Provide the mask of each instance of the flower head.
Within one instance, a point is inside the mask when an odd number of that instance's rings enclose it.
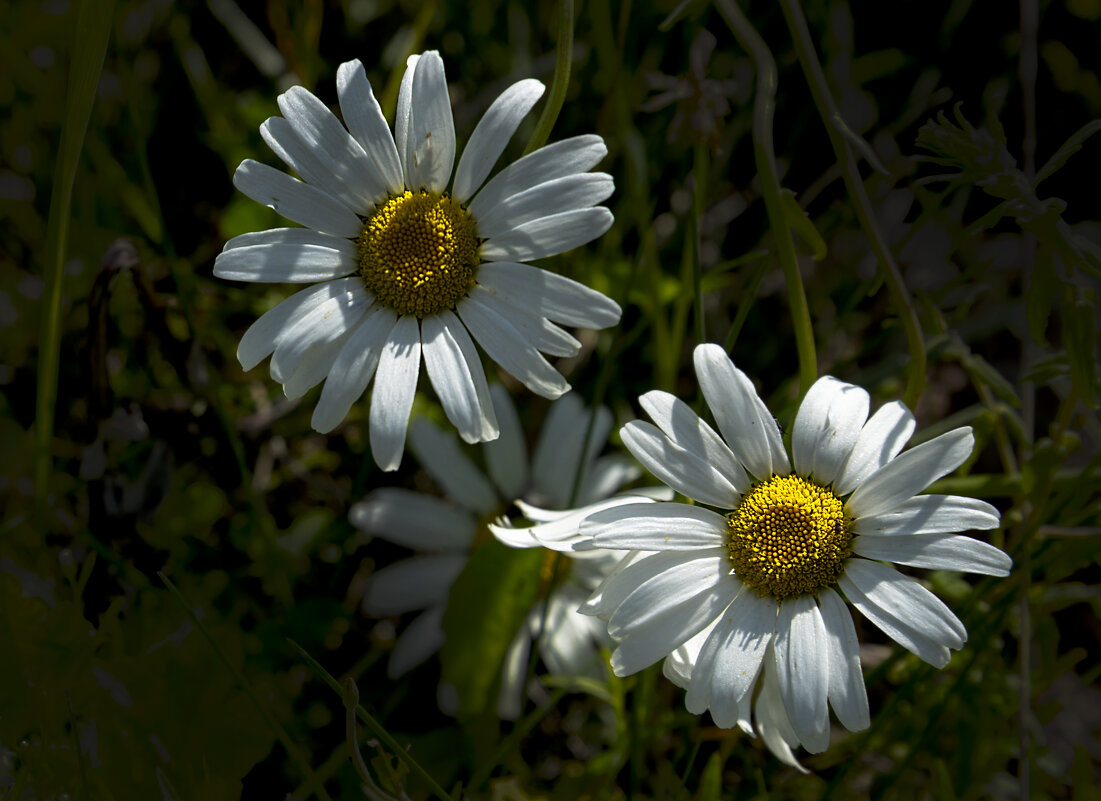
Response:
[[[958,496],[916,494],[966,461],[975,443],[970,428],[959,428],[902,452],[914,429],[914,417],[902,403],[887,403],[870,417],[867,391],[828,376],[814,383],[794,418],[790,460],[776,423],[746,377],[717,345],[700,345],[693,354],[697,377],[722,437],[679,400],[665,392],[649,392],[639,400],[657,426],[635,420],[620,430],[626,447],[652,474],[699,505],[672,503],[624,505],[590,514],[580,527],[581,547],[634,550],[582,610],[608,619],[609,633],[619,641],[611,662],[617,675],[629,675],[665,657],[664,674],[686,689],[686,708],[697,715],[709,709],[717,725],[759,732],[775,754],[795,766],[794,746],[821,753],[829,742],[828,705],[849,730],[866,729],[870,720],[855,628],[843,597],[892,639],[932,665],[942,668],[967,637],[959,619],[923,585],[883,562],[1007,576],[1011,560],[994,546],[952,532],[998,527],[1000,514],[986,502]]]
[[[344,124],[310,92],[296,85],[277,98],[281,114],[260,126],[265,141],[301,180],[249,159],[234,174],[234,185],[251,198],[303,226],[245,234],[231,239],[215,262],[214,275],[232,280],[315,284],[284,300],[249,327],[238,348],[238,361],[249,370],[271,354],[271,375],[293,399],[324,380],[311,425],[323,433],[335,428],[374,378],[369,418],[372,453],[383,470],[399,466],[422,360],[446,414],[466,442],[491,441],[499,432],[475,340],[499,365],[536,393],[554,400],[570,387],[542,355],[573,356],[581,345],[557,324],[603,328],[617,323],[621,310],[612,300],[568,278],[522,263],[563,252],[602,235],[614,220],[602,203],[614,190],[610,175],[588,172],[607,152],[600,136],[580,136],[543,147],[486,179],[520,123],[544,91],[539,80],[523,80],[506,89],[482,116],[455,167],[456,139],[442,59],[435,50],[410,58],[400,88],[395,128],[392,136],[359,61],[344,62],[338,70],[337,87]]]

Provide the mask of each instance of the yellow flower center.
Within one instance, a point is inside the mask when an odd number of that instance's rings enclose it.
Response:
[[[477,265],[479,243],[473,218],[463,206],[446,194],[407,191],[383,203],[366,222],[358,239],[359,271],[366,287],[379,302],[399,313],[423,318],[454,307],[472,288]]]
[[[773,477],[756,485],[742,500],[737,509],[727,515],[729,539],[726,547],[736,575],[760,595],[780,599],[811,594],[836,583],[846,559],[851,555],[849,523],[845,516],[843,503],[829,490],[794,475]]]

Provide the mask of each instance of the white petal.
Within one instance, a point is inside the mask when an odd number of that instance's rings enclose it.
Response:
[[[467,208],[476,219],[506,198],[527,190],[539,184],[565,176],[588,171],[608,153],[601,137],[590,134],[575,137],[551,144],[523,157],[502,170],[485,185]]]
[[[708,462],[674,443],[653,425],[640,421],[632,421],[619,430],[623,443],[635,458],[653,475],[678,492],[697,501],[725,509],[734,509],[741,498],[738,491],[721,472]]]
[[[238,248],[251,247],[261,245],[310,245],[343,251],[355,259],[356,249],[354,243],[345,238],[337,237],[306,228],[276,228],[242,234],[229,239],[224,246],[223,252]]]
[[[465,329],[452,312],[446,311],[424,318],[422,322],[422,347],[428,376],[447,416],[466,442],[471,443],[494,439],[499,435],[484,372],[475,351],[475,361],[471,364],[459,342],[460,338],[470,340]]]
[[[727,525],[724,517],[704,508],[677,503],[645,504],[633,503],[600,512],[589,516],[581,528],[581,534],[592,537],[596,547],[622,549],[667,550],[690,550],[723,546],[726,540]]]
[[[398,678],[422,663],[442,647],[445,637],[442,627],[442,618],[446,605],[441,603],[431,607],[408,624],[396,642],[387,665],[387,676],[393,679]]]
[[[843,601],[832,589],[827,588],[818,592],[818,602],[825,628],[829,669],[828,697],[840,722],[850,731],[862,731],[870,726],[870,714],[859,654],[859,643],[851,616]]]
[[[885,633],[901,645],[936,667],[944,667],[950,659],[948,649],[960,649],[966,638],[966,632],[960,622],[943,603],[915,581],[880,563],[852,557],[847,563],[845,572],[839,579],[839,584],[849,601]]]
[[[854,552],[867,558],[889,561],[900,564],[933,569],[953,570],[1004,577],[1009,575],[1013,563],[1008,555],[992,545],[966,536],[951,534],[918,534],[907,537],[866,535],[856,537],[853,543]]]
[[[663,664],[663,674],[672,682],[683,689],[688,690],[694,667],[697,663],[702,648],[720,620],[716,619],[713,623],[703,629],[687,641],[676,648],[666,659]]]
[[[500,383],[493,383],[489,389],[500,433],[497,439],[483,445],[489,475],[500,490],[503,500],[516,500],[524,491],[528,482],[527,450],[523,431],[514,405],[506,389]]]
[[[592,207],[611,196],[614,190],[614,182],[611,176],[605,173],[581,173],[564,177],[538,185],[524,192],[508,197],[476,219],[478,236],[489,239],[505,235],[515,228],[538,219],[570,211]]]
[[[356,271],[355,246],[347,240],[337,240],[348,244],[349,248],[335,249],[311,244],[297,245],[284,245],[280,244],[239,247],[220,253],[215,261],[214,275],[223,279],[243,281],[309,283],[329,280],[347,275]]]
[[[915,426],[914,416],[905,405],[896,401],[884,405],[870,418],[861,431],[846,463],[834,483],[833,489],[840,497],[849,494],[873,473],[896,457],[913,433]]]
[[[490,524],[488,529],[502,542],[513,547],[527,548],[541,546],[578,556],[600,553],[593,549],[590,536],[581,533],[581,524],[589,516],[599,511],[631,503],[636,504],[643,501],[639,496],[623,495],[594,502],[580,508],[569,510],[546,522],[538,522],[538,517],[547,516],[545,512],[521,501],[516,502],[524,516],[537,524],[528,528],[518,529]]]
[[[635,461],[625,454],[610,454],[596,459],[587,473],[584,481],[579,490],[578,503],[582,505],[592,504],[615,493],[625,484],[635,480],[641,475],[642,471]]]
[[[700,552],[653,577],[626,596],[609,619],[608,633],[617,639],[629,636],[646,628],[661,615],[681,604],[695,599],[703,593],[727,579],[731,571],[731,566],[724,549],[720,547]]]
[[[404,173],[407,187],[413,189],[423,187],[434,193],[446,190],[454,163],[456,144],[450,98],[448,92],[443,62],[437,51],[426,51],[416,63],[412,84],[411,126],[409,132]]]
[[[639,397],[639,403],[654,422],[673,442],[714,467],[742,494],[750,489],[750,482],[743,468],[725,442],[686,404],[668,392],[652,390]]]
[[[781,696],[774,657],[771,653],[765,656],[761,685],[754,711],[758,731],[769,750],[783,762],[805,774],[810,773],[795,758],[791,747],[799,745],[799,740],[789,720]]]
[[[642,556],[636,551],[624,557],[609,574],[605,581],[582,607],[583,613],[608,618],[631,592],[654,577],[683,563],[696,558],[699,554],[688,554],[681,552],[666,552]]]
[[[363,609],[366,614],[377,617],[401,614],[446,600],[452,583],[458,576],[466,562],[466,554],[448,555],[420,555],[397,561],[373,573],[368,579],[363,596]]]
[[[419,462],[440,487],[446,496],[480,516],[488,515],[498,508],[498,499],[492,486],[464,452],[455,436],[423,418],[417,418],[412,425],[410,435],[410,445]]]
[[[373,490],[364,501],[354,504],[349,512],[349,520],[357,529],[411,549],[432,550],[466,551],[472,543],[478,521],[465,510],[434,496],[399,488],[384,487]]]
[[[854,529],[857,534],[909,535],[918,534],[950,533],[969,530],[987,530],[996,528],[1001,524],[998,510],[989,503],[976,499],[960,496],[932,494],[915,496],[883,513],[859,518],[856,522]]]
[[[486,241],[482,246],[480,254],[485,261],[529,261],[559,254],[585,244],[606,232],[614,221],[613,215],[605,206],[574,210],[540,218],[513,228],[507,232]]]
[[[293,372],[281,380],[285,396],[293,400],[301,397],[312,388],[326,379],[331,371],[336,358],[355,329],[354,327],[345,330],[332,340],[316,343],[305,352]]]
[[[399,91],[395,117],[394,132],[395,144],[405,179],[405,186],[415,188],[409,181],[411,158],[410,148],[412,131],[413,95],[413,83],[417,64],[422,56],[416,54],[408,56]]]
[[[356,59],[339,65],[337,76],[337,90],[342,114],[349,131],[366,153],[381,179],[383,188],[391,195],[400,194],[404,188],[401,164],[394,140],[360,61]]]
[[[384,346],[389,339],[398,318],[392,310],[375,304],[367,313],[364,320],[351,334],[335,359],[312,416],[311,427],[322,433],[328,433],[343,421],[351,407],[363,394],[375,371]]]
[[[829,376],[823,376],[814,383],[805,396],[796,415],[792,435],[792,451],[795,468],[801,476],[814,478],[818,484],[827,485],[833,481],[847,460],[867,419],[870,397],[864,389]]]
[[[537,498],[531,498],[552,508],[564,508],[577,505],[576,499],[571,497],[575,486],[580,487],[586,481],[589,466],[595,456],[605,445],[612,426],[612,416],[607,408],[601,407],[594,411],[587,408],[576,394],[571,393],[553,403],[544,422],[535,450],[532,463],[532,484]]]
[[[275,349],[271,364],[271,375],[275,379],[282,382],[294,372],[305,353],[315,346],[330,342],[356,326],[373,302],[373,298],[356,278],[346,284],[348,288],[298,316],[296,320],[277,336]]]
[[[508,646],[502,667],[497,708],[498,716],[505,720],[515,720],[520,717],[523,707],[523,694],[531,643],[531,636],[526,625],[521,625]]]
[[[405,441],[406,431],[418,380],[421,356],[419,327],[416,317],[405,316],[399,318],[383,347],[376,373],[369,414],[369,436],[373,457],[383,471],[396,470],[400,463]]]
[[[974,438],[971,427],[961,427],[953,430],[906,451],[867,478],[856,490],[847,502],[846,507],[852,515],[858,518],[889,511],[927,487],[934,481],[956,469],[970,456],[974,446]]]
[[[496,99],[483,116],[470,136],[455,173],[453,196],[463,204],[477,191],[502,153],[521,122],[544,92],[544,85],[538,80],[526,79],[513,84]]]
[[[746,375],[735,367],[721,346],[701,343],[693,352],[695,369],[701,390],[721,432],[737,458],[756,479],[764,480],[774,475],[786,475],[790,469],[778,426]]]
[[[478,267],[477,282],[485,290],[514,305],[529,308],[532,312],[562,324],[595,329],[602,329],[618,323],[622,313],[619,305],[602,294],[573,280],[539,268],[514,262],[487,262]]]
[[[533,314],[528,306],[510,304],[476,284],[467,297],[484,306],[490,308],[516,328],[536,349],[552,356],[565,357],[573,357],[580,351],[581,343],[562,329],[540,316]]]
[[[271,208],[284,217],[312,229],[340,237],[353,238],[358,236],[362,229],[362,222],[350,208],[327,192],[298,180],[278,170],[247,158],[238,167],[233,178],[234,185],[243,193],[255,201]]]
[[[829,726],[827,702],[828,688],[828,675],[826,634],[820,612],[812,597],[805,596],[781,601],[777,623],[775,649],[775,661],[780,691],[788,717],[801,743],[811,753],[821,753],[829,745]]]
[[[468,296],[458,304],[456,311],[474,338],[494,361],[532,391],[541,396],[554,400],[571,388],[565,380],[522,335],[515,327],[494,310]]]
[[[237,350],[237,357],[244,371],[250,370],[273,352],[281,334],[291,326],[303,315],[330,299],[349,290],[355,284],[347,278],[306,288],[285,299],[265,313],[252,324],[243,336]]]

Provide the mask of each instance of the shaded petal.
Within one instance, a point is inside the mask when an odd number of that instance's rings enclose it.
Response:
[[[304,283],[330,280],[356,272],[355,246],[347,240],[336,240],[345,243],[350,247],[337,249],[310,244],[297,245],[279,244],[239,247],[223,252],[215,258],[214,275],[222,279],[257,282],[281,282]]]
[[[472,343],[465,351],[459,344],[460,339],[470,340],[466,330],[452,312],[446,310],[438,314],[422,319],[422,347],[427,373],[446,415],[466,442],[471,443],[494,439],[499,434],[485,375]],[[467,351],[474,355],[473,364],[468,360]]]
[[[456,170],[453,191],[453,196],[461,203],[465,203],[479,188],[500,156],[523,119],[544,92],[544,86],[539,80],[527,79],[511,85],[492,104],[476,126],[467,143]]]
[[[960,427],[906,451],[867,478],[856,490],[847,502],[846,507],[852,515],[858,518],[888,511],[927,487],[934,481],[956,469],[970,456],[974,446],[974,436],[970,427]]]
[[[633,552],[624,557],[609,574],[605,581],[581,607],[582,613],[593,615],[607,619],[633,590],[661,573],[685,562],[697,558],[700,554],[688,554],[681,552],[665,552],[642,556],[640,552]]]
[[[624,495],[597,501],[577,509],[571,509],[546,522],[539,522],[538,517],[547,516],[545,511],[520,501],[515,502],[526,518],[536,523],[529,528],[514,528],[510,526],[489,524],[489,529],[498,540],[512,547],[525,548],[542,546],[556,551],[567,552],[580,556],[582,550],[588,554],[599,553],[591,546],[591,537],[582,534],[580,528],[583,521],[595,512],[631,503],[646,502],[638,496]]]
[[[442,617],[447,605],[439,604],[430,607],[408,624],[398,639],[392,652],[387,667],[387,675],[394,680],[425,661],[443,646],[445,637],[442,627]]]
[[[282,380],[284,395],[291,400],[301,397],[312,388],[327,378],[339,353],[353,332],[354,327],[342,332],[332,340],[316,343],[307,350],[292,373]]]
[[[337,73],[337,89],[342,115],[349,131],[362,147],[380,177],[383,188],[391,195],[400,194],[404,189],[402,169],[395,142],[360,61],[356,59],[341,64]]]
[[[312,245],[340,250],[355,258],[356,251],[355,244],[347,239],[326,234],[307,228],[276,228],[242,234],[234,237],[227,241],[223,248],[223,252],[238,248],[250,247],[260,245]]]
[[[553,402],[544,422],[534,453],[532,464],[533,501],[538,503],[545,497],[545,505],[554,508],[566,508],[577,504],[571,497],[574,487],[584,485],[591,462],[606,443],[613,422],[610,411],[603,406],[595,410],[587,409],[577,395],[571,394]]]
[[[677,606],[694,599],[730,576],[730,563],[724,548],[719,547],[701,551],[669,568],[640,585],[625,597],[609,619],[608,633],[618,639],[629,636],[646,628],[660,616]]]
[[[742,494],[750,489],[750,481],[743,468],[725,442],[685,403],[669,393],[653,389],[639,397],[639,403],[654,422],[673,442],[714,467]]]
[[[636,462],[626,455],[620,454],[610,454],[596,459],[587,473],[579,491],[578,504],[588,505],[607,497],[617,491],[625,484],[637,479],[643,473]]]
[[[523,431],[515,407],[507,390],[500,383],[493,383],[489,389],[500,433],[497,439],[483,445],[489,475],[500,490],[501,498],[507,501],[518,499],[528,484],[528,469],[527,450]]]
[[[829,671],[828,697],[840,722],[850,731],[862,731],[870,726],[870,714],[859,654],[859,643],[851,615],[839,595],[831,589],[825,588],[818,593],[818,602],[825,629]]]
[[[350,208],[327,192],[298,180],[278,170],[247,158],[238,167],[233,176],[234,185],[244,194],[259,203],[271,208],[284,217],[312,229],[341,237],[354,238],[360,234],[362,227],[360,219]]]
[[[676,444],[651,424],[640,421],[631,421],[620,430],[623,444],[642,465],[657,478],[678,492],[697,501],[726,509],[736,508],[740,499],[738,491],[723,474],[710,463]]]
[[[694,365],[701,390],[723,436],[737,458],[756,479],[765,480],[773,475],[786,475],[790,469],[778,426],[746,375],[734,366],[727,354],[719,345],[701,343],[694,351]]]
[[[471,545],[477,525],[477,519],[466,511],[440,498],[400,488],[385,487],[373,490],[364,501],[354,504],[349,512],[349,520],[357,529],[411,549],[430,550],[467,551]]]
[[[532,639],[526,622],[520,627],[509,644],[502,667],[497,707],[498,716],[505,720],[517,720],[523,711],[523,693]]]
[[[478,268],[477,281],[486,291],[511,304],[528,308],[534,313],[563,324],[596,329],[606,328],[619,322],[622,313],[619,305],[599,292],[570,279],[533,266],[510,262],[486,262]]]
[[[396,314],[391,310],[376,304],[367,313],[364,320],[343,345],[332,366],[311,419],[311,427],[322,433],[328,433],[343,421],[351,407],[364,393],[377,367],[384,345],[389,339],[397,320]]]
[[[774,655],[770,653],[765,658],[760,691],[755,707],[756,728],[762,739],[773,754],[786,764],[805,774],[810,773],[795,758],[791,747],[799,745],[799,739],[793,728],[785,710],[778,681]]]
[[[575,356],[580,351],[581,343],[562,329],[540,316],[533,314],[528,306],[508,304],[494,294],[477,285],[471,291],[468,297],[486,307],[491,308],[516,328],[537,349],[552,356],[565,357]]]
[[[437,51],[426,51],[416,63],[412,85],[411,125],[407,144],[407,159],[404,166],[405,182],[409,189],[423,187],[435,193],[446,190],[454,164],[456,141],[450,98],[448,92],[443,62]]]
[[[277,335],[270,371],[273,378],[283,382],[296,370],[305,353],[315,346],[332,341],[354,327],[373,303],[373,297],[363,288],[362,283],[354,279],[344,285],[348,288],[298,315],[295,321]]]
[[[397,561],[373,573],[367,581],[363,595],[362,606],[365,613],[372,616],[381,617],[400,614],[446,601],[451,585],[458,576],[466,562],[467,554],[448,555],[420,555]]]
[[[508,197],[476,219],[478,236],[488,239],[506,235],[515,228],[539,219],[570,211],[592,207],[611,196],[614,190],[614,182],[611,176],[605,173],[581,173],[560,178],[540,184],[524,192]]]
[[[607,154],[607,149],[601,137],[590,134],[570,138],[541,148],[505,167],[485,185],[467,208],[476,220],[508,197],[525,191],[542,183],[573,174],[587,172]]]
[[[918,534],[950,533],[968,530],[987,530],[997,528],[1000,524],[1000,515],[997,509],[987,502],[961,496],[932,494],[915,496],[883,513],[862,517],[856,520],[854,529],[857,534],[907,535]]]
[[[540,218],[513,228],[506,233],[487,240],[482,246],[480,254],[485,261],[528,261],[555,255],[585,244],[606,232],[614,221],[613,214],[605,207],[579,209]]]
[[[369,436],[373,457],[380,468],[385,471],[396,470],[400,463],[410,414],[418,380],[421,356],[420,334],[417,318],[408,316],[399,318],[382,349],[372,395],[369,416]]]
[[[834,483],[833,491],[841,497],[850,493],[877,470],[895,458],[913,433],[915,426],[914,416],[905,405],[896,401],[881,406],[862,428],[848,459]]]
[[[394,131],[395,144],[403,172],[405,186],[409,188],[415,188],[416,184],[410,183],[411,173],[410,165],[412,161],[410,149],[412,130],[413,96],[413,83],[417,64],[422,56],[415,54],[408,57],[399,90],[395,116]]]
[[[532,391],[541,396],[554,400],[571,388],[563,377],[543,357],[512,323],[505,319],[496,311],[469,295],[456,306],[457,313],[474,338],[494,361]]]
[[[805,596],[781,601],[776,627],[775,662],[781,695],[789,720],[802,745],[812,753],[821,753],[829,745],[828,692],[828,675],[826,633],[820,612],[812,597]]]
[[[816,381],[808,391],[801,404],[795,418],[792,435],[792,452],[795,468],[800,475],[814,478],[817,483],[827,486],[837,476],[847,460],[867,419],[870,397],[864,389],[829,376],[824,376]]]
[[[460,446],[458,439],[450,432],[446,432],[423,417],[413,421],[410,434],[410,445],[420,464],[440,487],[446,496],[480,516],[488,515],[498,507],[498,498],[492,485],[473,463]]]
[[[273,352],[281,334],[303,315],[330,299],[348,291],[354,286],[355,279],[341,279],[303,289],[285,299],[265,313],[252,324],[243,336],[237,350],[237,357],[244,371],[250,370]]]
[[[590,515],[581,527],[581,533],[592,538],[597,547],[619,549],[666,550],[692,550],[725,545],[727,529],[726,519],[721,515],[701,507],[675,503],[633,503],[603,511]]]
[[[933,569],[954,570],[1003,577],[1009,575],[1013,563],[1008,555],[994,546],[969,537],[953,534],[919,534],[904,537],[868,535],[857,536],[853,542],[853,552],[870,559],[878,559],[906,565]]]

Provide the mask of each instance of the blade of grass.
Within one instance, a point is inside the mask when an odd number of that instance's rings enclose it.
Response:
[[[48,483],[52,465],[52,447],[60,357],[61,329],[61,283],[66,256],[73,188],[79,160],[110,35],[115,0],[83,0],[78,8],[69,74],[65,113],[55,168],[47,225],[44,273],[45,286],[39,345],[35,424],[34,501],[39,530],[43,530],[47,517]]]
[[[560,0],[559,7],[555,70],[547,101],[537,122],[536,129],[524,150],[524,156],[541,147],[546,143],[562,108],[568,88],[573,51],[574,5],[572,0]]]

